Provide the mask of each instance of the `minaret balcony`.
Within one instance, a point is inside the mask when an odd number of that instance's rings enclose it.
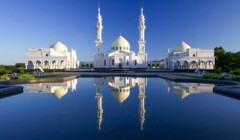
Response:
[[[98,39],[94,42],[97,44],[102,44],[104,42]]]
[[[138,44],[146,44],[146,41],[142,40],[140,40],[139,39]]]

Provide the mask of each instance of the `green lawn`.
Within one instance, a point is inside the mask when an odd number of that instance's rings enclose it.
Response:
[[[210,79],[223,80],[227,80],[240,81],[240,76],[238,76],[235,78],[229,79],[225,79],[221,77],[221,74],[213,73],[208,73],[202,76],[195,75],[189,74],[175,74],[176,76],[180,76],[193,78],[200,79]]]
[[[17,76],[15,77],[9,77],[8,75],[4,75],[0,76],[0,81],[5,81],[12,80],[16,79],[14,80],[30,80],[44,78],[54,77],[59,76],[63,76],[60,74],[51,74],[40,76],[35,76],[31,74],[27,73],[23,73],[25,74],[17,74]]]
[[[187,77],[199,79],[202,78],[200,76],[187,74],[174,74],[177,76]]]

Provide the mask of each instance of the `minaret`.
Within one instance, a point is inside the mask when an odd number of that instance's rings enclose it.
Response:
[[[145,22],[145,18],[143,12],[143,8],[141,8],[141,13],[139,17],[139,42],[138,40],[139,48],[139,54],[145,54],[145,43],[146,45],[145,38],[145,27],[146,29]]]
[[[97,117],[98,125],[98,129],[101,130],[101,125],[103,118],[103,113],[102,104],[102,100],[103,96],[102,96],[100,87],[97,87],[97,90],[95,98],[96,98],[98,103],[97,112]]]
[[[102,22],[102,17],[100,13],[100,7],[98,7],[98,14],[96,19],[97,23],[96,26],[97,34],[97,38],[95,42],[96,44],[96,53],[101,53],[101,48],[103,43],[102,38],[102,31],[103,27]]]
[[[139,105],[140,103],[139,108],[139,119],[141,127],[141,130],[143,130],[143,126],[145,119],[145,111],[146,113],[145,106],[145,96],[146,98],[145,93],[145,86],[143,83],[139,85],[139,96],[138,94],[139,101]]]

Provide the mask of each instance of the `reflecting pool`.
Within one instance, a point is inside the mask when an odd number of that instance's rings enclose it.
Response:
[[[62,83],[51,83],[29,84],[24,85],[24,93],[0,99],[0,125],[0,139],[61,139],[115,139],[211,139],[240,139],[240,103],[238,99],[231,98],[213,93],[214,84],[190,83],[178,83],[158,78],[132,77],[99,77],[97,78],[81,78]]]

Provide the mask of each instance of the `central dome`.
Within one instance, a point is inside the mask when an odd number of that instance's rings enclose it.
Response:
[[[181,41],[181,43],[174,48],[174,52],[185,52],[186,50],[191,48],[188,44],[183,41]]]
[[[130,49],[130,44],[129,43],[123,36],[119,35],[118,38],[113,41],[111,45],[111,49],[114,50],[125,50],[129,51]]]
[[[55,51],[60,52],[67,52],[68,51],[67,48],[62,42],[58,41],[49,48],[53,48]]]

